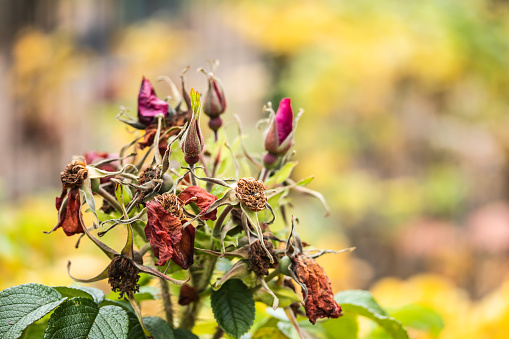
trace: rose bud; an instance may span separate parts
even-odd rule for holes
[[[210,117],[209,126],[213,131],[217,131],[222,125],[222,121],[220,116],[225,110],[227,105],[223,87],[220,80],[214,76],[214,69],[217,63],[212,63],[212,72],[208,73],[203,69],[198,70],[202,72],[207,76],[208,82],[208,87],[207,92],[205,95],[203,106],[203,110],[206,115]]]
[[[293,134],[293,112],[291,106],[291,98],[283,98],[280,103],[277,112],[271,121],[265,137],[265,149],[270,153],[277,155],[284,155],[288,150],[291,147]]]
[[[190,165],[196,164],[199,160],[199,154],[203,151],[204,145],[203,135],[202,134],[199,123],[200,112],[201,106],[199,93],[194,91],[192,88],[191,92],[191,96],[193,112],[193,115],[188,127],[182,138],[180,145],[185,156],[185,161]]]
[[[167,102],[163,100],[158,98],[154,89],[150,81],[143,77],[139,93],[138,100],[138,118],[139,122],[147,126],[148,126],[155,122],[155,118],[158,114],[162,114],[166,118],[168,115],[169,106]]]

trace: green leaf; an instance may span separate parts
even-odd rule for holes
[[[394,318],[387,315],[387,314],[373,298],[370,292],[359,290],[346,290],[348,291],[343,291],[336,294],[335,299],[341,306],[345,315],[356,314],[364,316],[378,323],[394,339],[407,339],[409,338],[407,333],[400,322]]]
[[[143,322],[149,331],[155,339],[171,339],[175,338],[172,330],[168,323],[164,320],[158,317],[144,317]]]
[[[428,332],[433,338],[437,338],[444,327],[444,323],[442,317],[434,310],[430,308],[416,304],[410,304],[391,313],[392,316],[401,322],[404,326],[411,327]]]
[[[64,297],[71,298],[76,297],[87,298],[93,300],[94,300],[93,296],[89,293],[83,290],[75,288],[63,286],[55,286],[57,287],[52,287],[56,290]]]
[[[53,310],[65,300],[58,291],[50,287],[38,284],[27,284],[13,287],[0,292],[0,335],[1,339],[18,338],[21,336],[24,329],[34,322],[40,319]]]
[[[135,339],[146,338],[142,327],[137,317],[134,312],[128,312],[129,324],[129,330],[128,334],[127,339]]]
[[[129,323],[128,315],[124,309],[116,306],[106,306],[99,309],[95,302],[87,298],[78,298],[80,297],[67,300],[56,309],[49,320],[44,339],[88,338],[89,339],[122,339],[127,338]]]
[[[358,338],[358,325],[357,316],[352,314],[345,314],[336,319],[329,319],[321,323],[322,326],[326,332],[327,339],[335,339],[339,337],[343,339],[354,339]]]
[[[278,328],[272,327],[264,327],[259,329],[255,332],[251,338],[252,339],[287,339],[288,337],[281,332]]]
[[[99,289],[87,286],[76,286],[75,288],[83,291],[91,295],[93,298],[97,305],[101,305],[105,298],[105,295],[103,291]]]
[[[230,279],[222,285],[220,289],[216,291],[212,291],[211,298],[211,304],[215,319],[221,328],[228,334],[234,337],[238,338],[249,330],[253,323],[255,316],[255,312],[253,296],[251,292],[248,288],[241,280],[235,279]]]
[[[294,168],[297,164],[297,162],[287,162],[283,167],[267,180],[264,182],[265,187],[271,187],[277,184],[281,184],[282,183],[289,178]]]
[[[47,321],[42,321],[44,322],[37,322],[32,324],[26,328],[23,332],[21,339],[39,339],[43,337],[44,335],[45,329],[47,325]]]
[[[277,285],[274,280],[267,283],[269,289],[274,293],[279,300],[279,307],[283,308],[288,306],[294,302],[300,302],[301,300],[293,290],[287,287]],[[268,293],[262,289],[258,289],[254,295],[255,300],[260,301],[269,306],[272,306],[273,302],[273,297]]]
[[[303,179],[298,182],[297,183],[298,186],[305,186],[312,182],[314,180],[314,176],[310,176],[310,177]]]
[[[152,286],[144,286],[140,287],[139,292],[134,295],[135,299],[139,302],[145,300],[154,300],[159,298],[159,291],[156,287]]]
[[[179,328],[178,329],[174,329],[173,333],[174,333],[175,338],[182,339],[199,339],[199,337],[188,330],[187,329]]]

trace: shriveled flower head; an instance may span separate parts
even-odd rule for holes
[[[75,160],[69,164],[65,167],[63,172],[61,172],[61,181],[64,189],[67,189],[77,187],[83,184],[83,181],[88,178],[88,171],[84,162]]]
[[[279,107],[267,130],[265,140],[265,148],[270,154],[277,155],[283,155],[288,151],[292,143],[293,134],[292,132],[294,128],[293,113],[291,105],[291,98],[285,98],[280,101]]]
[[[156,94],[155,90],[149,80],[144,77],[143,76],[142,80],[138,98],[138,121],[147,126],[154,123],[155,118],[158,114],[162,114],[164,117],[168,117],[168,112],[169,106],[167,102],[158,98]]]
[[[182,212],[183,207],[183,203],[176,195],[167,193],[166,194],[160,195],[156,197],[155,198],[156,201],[168,212],[174,216],[182,220],[184,217],[183,210]]]
[[[338,318],[342,312],[340,305],[335,301],[330,281],[323,269],[314,259],[302,253],[296,253],[291,257],[292,269],[299,282],[305,285],[307,289],[307,297],[305,300],[305,307],[306,315],[312,324],[315,324],[317,319],[324,318]],[[304,289],[303,296],[306,297]]]
[[[249,252],[249,258],[252,271],[258,276],[268,275],[269,271],[268,270],[271,266],[277,264],[277,257],[274,252],[274,248],[273,244],[269,241],[264,239],[265,248],[267,249],[274,259],[275,262],[271,264],[270,259],[267,254],[267,252],[262,246],[260,240],[256,240],[250,245]]]
[[[108,273],[108,283],[110,284],[112,291],[116,292],[120,292],[120,298],[122,298],[124,294],[129,294],[129,292],[139,292],[139,286],[138,282],[140,277],[139,274],[140,270],[138,268],[133,262],[132,260],[122,255],[117,255],[111,262],[109,266]]]
[[[264,192],[265,188],[262,181],[257,180],[253,178],[240,178],[235,188],[235,193],[236,197],[250,209],[256,212],[264,210],[266,206],[267,200]]]

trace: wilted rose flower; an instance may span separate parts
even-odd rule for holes
[[[164,117],[168,117],[168,112],[169,106],[167,102],[157,97],[155,90],[149,80],[143,77],[139,93],[138,100],[138,121],[147,126],[151,125],[155,120],[155,116],[161,113]]]
[[[305,302],[305,307],[306,315],[312,324],[315,324],[317,319],[322,318],[338,318],[342,312],[340,305],[335,301],[330,281],[323,269],[314,259],[302,253],[296,253],[291,257],[292,269],[299,282],[305,285],[307,289],[307,298]],[[305,297],[305,291],[303,290],[303,294]]]
[[[62,190],[61,196],[56,198],[56,208],[59,213],[57,225],[50,231],[45,233],[50,233],[59,228],[62,227],[66,235],[69,236],[84,232],[83,229],[84,225],[81,212],[81,205],[79,188],[88,177],[88,171],[84,162],[80,161],[74,161],[67,165],[61,174]]]
[[[256,212],[264,210],[266,207],[267,199],[264,192],[265,188],[262,181],[257,180],[253,178],[241,178],[237,183],[235,189],[235,193],[236,197],[250,209]]]
[[[292,132],[294,128],[293,113],[291,106],[291,98],[285,98],[280,101],[279,107],[267,130],[265,138],[265,148],[270,154],[277,155],[283,155],[288,151],[292,144],[293,133]]]
[[[193,264],[195,229],[191,224],[182,229],[182,225],[187,221],[183,213],[183,206],[193,202],[201,209],[207,209],[217,198],[199,187],[191,186],[180,193],[178,197],[173,194],[164,194],[156,197],[154,201],[150,201],[146,203],[148,220],[145,229],[145,235],[149,241],[155,255],[158,259],[156,265],[162,266],[170,259],[186,270]],[[215,220],[216,216],[216,210],[202,216],[202,220]]]

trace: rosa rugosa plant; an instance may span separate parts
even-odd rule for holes
[[[62,194],[56,198],[57,224],[48,233],[62,231],[74,240],[78,249],[81,239],[89,240],[107,256],[110,262],[94,277],[83,277],[78,266],[67,263],[68,275],[77,282],[85,284],[107,279],[112,291],[107,299],[101,290],[81,285],[49,287],[34,283],[10,288],[0,292],[0,338],[38,337],[55,338],[196,338],[198,333],[207,338],[236,337],[357,338],[357,314],[376,320],[394,338],[408,338],[400,323],[386,314],[366,291],[343,291],[335,295],[326,271],[314,260],[321,255],[348,252],[354,248],[339,250],[318,249],[302,241],[297,231],[297,218],[293,216],[290,192],[303,193],[317,198],[330,213],[321,194],[306,188],[311,178],[295,181],[289,177],[297,162],[290,161],[289,153],[300,112],[295,120],[289,98],[282,99],[276,114],[268,103],[265,110],[269,115],[264,140],[266,155],[251,154],[243,143],[242,128],[238,117],[225,124],[213,124],[210,139],[204,140],[199,119],[203,107],[210,119],[219,119],[226,107],[224,91],[214,74],[207,74],[208,94],[202,95],[193,89],[187,94],[182,75],[182,93],[173,93],[171,103],[157,97],[149,80],[143,77],[138,99],[138,118],[128,117],[123,110],[116,118],[139,131],[132,141],[116,153],[89,152],[70,161],[61,174]],[[143,300],[160,298],[163,306],[161,317],[143,317]],[[125,239],[124,247],[115,250],[101,238],[112,232]],[[231,126],[240,134],[230,141],[222,129]],[[93,213],[92,221],[86,225],[82,214]],[[174,92],[177,88],[169,79],[163,78]],[[97,198],[103,202],[100,212],[96,207]]]

